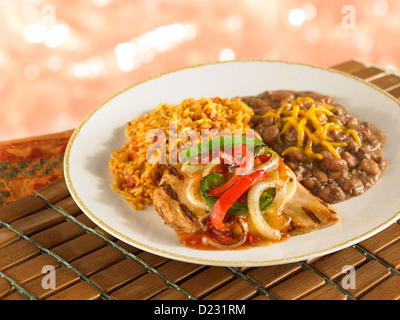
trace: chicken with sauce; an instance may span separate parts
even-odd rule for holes
[[[293,172],[274,151],[270,149],[259,139],[240,136],[226,136],[217,138],[223,148],[212,150],[214,144],[210,141],[186,150],[182,155],[188,159],[198,158],[204,150],[217,156],[208,164],[190,163],[169,165],[163,175],[159,186],[154,190],[153,203],[156,210],[166,223],[176,231],[182,244],[199,249],[223,249],[244,248],[255,245],[266,245],[286,239],[290,236],[298,235],[331,225],[340,221],[340,217],[331,206],[313,195],[297,181]]]

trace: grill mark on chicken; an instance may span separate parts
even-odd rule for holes
[[[174,200],[179,201],[178,196],[177,194],[171,186],[172,185],[166,184],[164,181],[162,185],[161,185],[166,193]]]
[[[198,216],[202,216],[207,213],[205,210],[198,213],[192,206],[186,195],[187,184],[189,177],[187,177],[185,173],[179,171],[180,165],[174,171],[174,166],[171,165],[170,168],[167,167],[163,175],[158,187],[154,189],[153,198],[153,203],[154,207],[165,223],[177,232],[190,233],[194,233],[200,230],[201,226],[198,220]]]
[[[314,213],[314,212],[304,207],[301,208],[304,210],[304,211],[315,223],[320,224],[321,222],[318,218]]]
[[[329,208],[328,204],[324,201],[319,198],[317,198],[320,202],[321,204],[328,208]],[[331,213],[336,213],[333,209],[332,212],[330,208],[329,211],[331,211]]]
[[[184,178],[182,174],[180,174],[176,168],[172,166],[168,166],[167,169],[169,173],[177,177],[178,179],[183,180]]]
[[[331,209],[329,209],[329,213],[330,212],[333,214],[337,214],[337,212],[335,210]]]
[[[191,220],[192,222],[197,223],[198,223],[197,219],[193,213],[191,211],[185,204],[181,203],[179,203],[179,205],[182,210],[185,214],[187,218]]]
[[[290,220],[289,223],[289,229],[288,227],[287,233],[289,233],[297,229],[298,226],[295,224],[293,220]]]

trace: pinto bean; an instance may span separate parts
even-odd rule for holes
[[[313,102],[308,100],[303,100],[303,103],[302,101],[305,110],[308,110],[313,104]]]
[[[345,180],[341,186],[341,187],[343,190],[345,192],[349,194],[358,194],[362,191],[364,187],[363,182],[359,179],[348,179],[350,180]]]
[[[378,165],[374,160],[370,159],[363,159],[361,162],[361,166],[364,171],[371,175],[376,175],[378,174],[380,170]]]
[[[263,132],[262,137],[265,143],[268,144],[272,143],[276,137],[277,137],[279,133],[279,128],[275,125],[273,125],[269,127]]]
[[[294,172],[294,170],[298,170],[300,166],[299,163],[295,162],[297,163],[294,162],[286,161],[286,163]]]
[[[358,119],[354,117],[350,117],[347,121],[346,123],[346,127],[350,128],[355,129],[359,127],[359,123]]]
[[[270,98],[273,101],[281,101],[285,99],[287,100],[291,100],[295,98],[295,95],[292,93],[288,91],[278,91],[271,94]]]
[[[364,127],[361,129],[361,133],[364,137],[368,138],[371,134],[371,132],[370,128],[366,127]]]
[[[350,153],[346,151],[345,151],[341,153],[341,157],[346,161],[349,168],[353,168],[356,167],[357,163],[357,158],[353,155]]]
[[[323,171],[320,169],[316,167],[315,166],[312,170],[312,174],[316,179],[322,183],[326,183],[328,179],[327,174]]]
[[[263,120],[262,116],[258,115],[254,115],[251,120],[251,121],[254,126],[258,126],[259,124],[263,122]]]
[[[349,141],[347,149],[349,150],[349,152],[354,154],[358,152],[360,148],[360,147],[356,141],[350,140],[352,141]]]
[[[361,146],[357,152],[358,157],[362,159],[367,158],[369,159],[371,157],[371,153],[372,153],[370,149],[369,150],[368,146],[362,145],[364,146]]]
[[[265,107],[269,107],[268,103],[267,102],[267,101],[260,99],[256,98],[252,98],[250,102],[251,106],[252,107],[256,109],[264,107],[265,109]]]
[[[331,103],[332,99],[332,97],[327,95],[320,95],[316,97],[315,100],[320,101],[325,103],[329,103],[327,104]]]
[[[288,160],[292,162],[301,162],[304,158],[303,154],[301,152],[297,151],[291,151],[284,155],[286,160]]]
[[[330,178],[333,182],[334,181],[338,182],[342,177],[342,172],[338,171],[340,172],[333,172],[329,173],[329,180]]]
[[[324,158],[324,159],[323,163],[326,169],[330,171],[336,171],[334,172],[345,170],[348,168],[347,163],[344,159],[332,157],[333,158]]]
[[[329,158],[333,158],[334,157],[332,153],[327,150],[324,150],[319,153],[323,156],[323,159]]]
[[[298,138],[298,133],[296,128],[294,127],[292,127],[285,135],[285,140],[290,144],[297,144]]]
[[[340,107],[335,107],[330,111],[337,116],[339,115],[343,115],[343,109]]]
[[[255,114],[260,115],[262,115],[270,109],[272,109],[271,108],[265,100],[257,99],[258,98],[254,98],[250,100],[249,105],[249,106],[253,108]]]
[[[266,116],[263,120],[263,124],[265,124],[267,126],[271,126],[273,123],[274,125],[275,119],[272,115],[268,115],[270,116]]]
[[[320,183],[316,180],[318,179],[312,178],[306,178],[301,180],[301,184],[306,188],[311,191],[316,187],[320,186]]]
[[[304,178],[303,177],[300,171],[299,170],[295,170],[294,173],[296,177],[297,180],[300,181]]]
[[[264,99],[268,98],[271,94],[271,91],[267,90],[263,92],[257,96],[259,99]]]
[[[328,203],[333,203],[341,201],[345,199],[345,194],[341,188],[339,187],[331,186],[333,187],[327,187],[320,190],[318,194],[318,197],[322,200]]]

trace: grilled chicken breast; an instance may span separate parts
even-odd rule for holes
[[[201,226],[199,219],[208,214],[206,210],[196,207],[189,201],[187,192],[189,180],[192,180],[188,175],[180,171],[181,165],[178,164],[174,166],[169,165],[165,171],[160,182],[160,185],[154,190],[153,199],[153,203],[154,207],[160,216],[164,219],[165,223],[178,232],[192,233],[200,230]]]
[[[339,221],[340,217],[334,209],[328,204],[315,196],[301,184],[297,183],[296,191],[291,199],[285,205],[283,209],[283,214],[290,217],[290,227],[287,232],[290,235],[297,235],[307,233],[317,229],[329,226]]]
[[[202,230],[203,226],[201,222],[205,217],[208,217],[211,211],[205,204],[201,205],[202,201],[201,197],[197,190],[199,181],[202,177],[202,172],[197,173],[197,178],[193,175],[181,171],[181,165],[168,166],[164,173],[159,186],[155,189],[153,199],[153,204],[157,212],[164,220],[166,224],[173,228],[176,232],[189,233],[194,233]],[[315,196],[308,190],[297,182],[293,196],[284,204],[281,214],[285,217],[287,223],[280,231],[285,234],[290,235],[297,235],[307,233],[317,229],[329,226],[339,221],[340,217],[333,207],[323,201]],[[197,197],[196,204],[188,198],[193,196]],[[251,231],[251,220],[248,216],[247,221]],[[283,164],[289,170],[290,168]]]

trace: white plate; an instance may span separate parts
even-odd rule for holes
[[[93,111],[73,133],[65,154],[65,175],[69,191],[84,213],[104,230],[127,243],[155,254],[178,260],[209,265],[240,266],[262,266],[293,262],[327,254],[347,247],[377,233],[397,220],[400,214],[400,147],[400,113],[399,102],[383,91],[372,85],[341,72],[308,65],[276,61],[252,61],[214,63],[186,68],[164,74],[137,84],[117,94]],[[157,107],[161,102],[176,104],[187,98],[213,97],[217,96],[231,98],[236,96],[255,95],[269,89],[311,90],[332,96],[360,119],[372,122],[381,128],[389,137],[383,155],[390,163],[383,177],[365,194],[334,206],[342,218],[341,222],[333,226],[303,235],[292,237],[287,241],[266,247],[258,247],[245,250],[215,251],[196,250],[180,245],[174,231],[165,225],[152,206],[143,211],[133,211],[123,197],[112,190],[112,177],[108,165],[111,153],[128,141],[123,132],[128,121]]]

